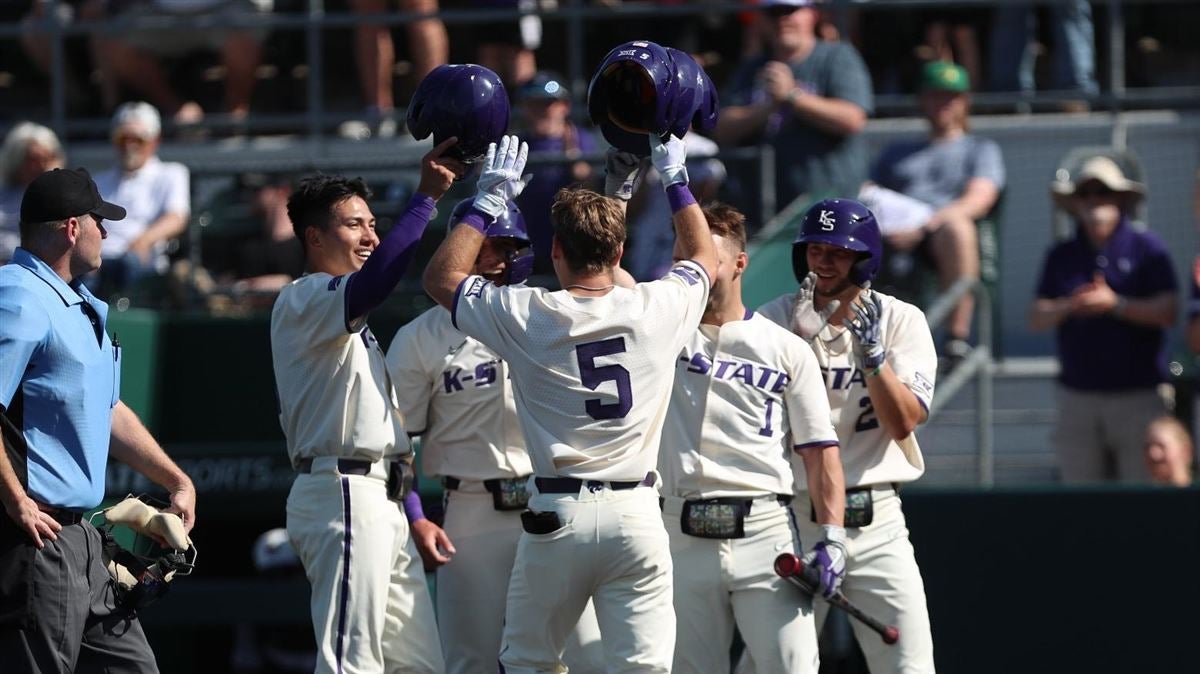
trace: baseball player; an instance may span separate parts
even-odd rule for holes
[[[872,674],[934,672],[933,648],[923,583],[909,538],[898,492],[899,485],[916,479],[924,472],[924,463],[913,430],[926,419],[933,396],[937,360],[932,338],[923,313],[914,306],[868,288],[881,264],[880,232],[872,212],[861,204],[844,198],[819,201],[805,214],[793,248],[793,268],[801,285],[799,291],[776,299],[758,309],[764,316],[809,340],[822,370],[840,446],[846,488],[845,516],[847,561],[842,590],[852,602],[884,622],[898,627],[902,637],[897,645],[887,646],[857,623],[852,623]],[[801,490],[793,505],[802,541],[820,538],[820,527],[812,519],[811,493]],[[828,606],[817,603],[817,625],[822,625]]]
[[[419,186],[400,219],[382,241],[375,235],[375,219],[366,201],[370,195],[362,180],[322,175],[303,180],[288,200],[288,214],[305,249],[308,273],[282,289],[271,314],[271,345],[281,419],[291,460],[298,473],[287,500],[287,531],[312,586],[311,610],[318,652],[316,673],[407,671],[439,674],[445,669],[422,564],[400,502],[411,495],[411,447],[400,416],[382,350],[366,324],[367,314],[387,297],[406,269],[437,201],[465,166],[441,155],[457,140],[450,137],[422,158]]]
[[[680,353],[659,456],[659,467],[663,480],[663,520],[670,537],[677,633],[673,670],[674,674],[709,674],[727,659],[736,622],[759,674],[817,673],[818,649],[812,604],[773,571],[772,560],[782,551],[799,550],[790,510],[794,482],[791,454],[801,455],[821,530],[809,561],[821,570],[823,590],[836,590],[845,562],[845,530],[841,527],[844,486],[836,436],[820,370],[811,348],[800,338],[744,307],[740,282],[748,264],[744,216],[729,206],[715,204],[703,209],[717,247],[719,266],[701,324]]]
[[[503,627],[505,599],[521,528],[520,515],[528,503],[526,483],[532,469],[522,437],[507,366],[490,348],[455,328],[448,310],[437,305],[399,330],[387,353],[388,372],[395,384],[399,407],[410,435],[420,435],[423,474],[440,477],[445,489],[445,540],[439,538],[439,529],[431,523],[432,536],[419,532],[428,520],[413,521],[414,537],[424,557],[439,567],[436,599],[439,630],[448,674],[475,674],[496,669]],[[498,286],[523,283],[531,272],[533,253],[522,213],[513,202],[490,229],[472,271]],[[594,611],[585,611],[573,643],[589,644],[593,662],[582,659],[578,648],[568,648],[564,657],[573,671],[603,671]],[[465,200],[455,207],[449,222],[458,222],[465,216],[473,201]]]
[[[509,674],[559,671],[564,642],[590,596],[601,630],[608,672],[670,672],[675,634],[669,545],[659,512],[655,463],[677,355],[699,323],[717,261],[705,218],[687,187],[684,144],[676,137],[664,143],[652,135],[653,163],[663,176],[673,206],[679,261],[663,279],[626,288],[615,286],[612,270],[621,254],[625,235],[624,215],[616,201],[585,189],[561,190],[552,208],[552,260],[563,290],[499,286],[470,272],[488,227],[522,188],[527,147],[509,135],[489,151],[471,212],[443,243],[425,271],[424,284],[431,297],[450,310],[456,327],[489,347],[508,364],[525,442],[535,474],[508,591],[501,663]]]

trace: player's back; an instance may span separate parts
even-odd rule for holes
[[[564,291],[551,292],[540,288],[497,288],[477,277],[469,279],[454,312],[458,326],[494,349],[509,364],[526,443],[537,475],[606,480],[638,480],[655,468],[661,430],[673,382],[675,357],[697,325],[707,300],[708,281],[701,267],[685,260],[662,280],[614,289],[600,297],[576,297]]]

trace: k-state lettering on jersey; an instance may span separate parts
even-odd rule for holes
[[[815,356],[804,340],[757,314],[719,326],[701,324],[678,356],[670,408],[664,427],[659,465],[666,494],[692,499],[734,496],[758,496],[767,493],[793,494],[792,452],[797,449],[838,443],[821,373]]]
[[[399,329],[388,350],[387,361],[406,429],[410,434],[422,436],[420,458],[424,474],[479,480],[527,475],[533,471],[524,446],[507,366],[492,350],[452,326],[449,310],[437,305]]]
[[[836,429],[841,446],[841,458],[847,487],[916,480],[924,471],[924,462],[914,433],[904,440],[905,447],[893,440],[880,425],[869,396],[864,372],[859,369],[852,336],[846,328],[826,326],[813,342],[812,347],[823,374]],[[881,335],[890,367],[928,411],[934,394],[937,358],[931,334],[923,313],[919,308],[888,295],[875,292],[881,301]],[[777,324],[790,329],[794,295],[788,294],[764,304],[758,311]],[[800,489],[805,485],[802,464],[797,471]]]
[[[345,293],[348,277],[313,272],[283,287],[273,306],[271,318],[271,350],[280,410],[280,419],[293,465],[303,458],[330,456],[376,461],[411,454],[411,447],[401,419],[381,347],[366,325],[365,317],[351,325],[348,321]]]
[[[537,475],[603,480],[639,480],[655,468],[662,426],[669,400],[675,359],[698,325],[708,297],[709,280],[703,268],[690,260],[677,263],[663,279],[626,288],[616,287],[601,297],[575,297],[567,292],[525,287],[497,287],[477,275],[466,278],[456,293],[453,315],[456,326],[494,350],[509,365],[526,445]]]

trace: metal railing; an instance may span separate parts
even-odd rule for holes
[[[960,279],[935,299],[925,312],[928,326],[934,330],[945,321],[960,301],[969,293],[974,295],[976,302],[975,314],[978,327],[978,343],[946,377],[938,382],[926,423],[933,421],[955,395],[974,378],[976,386],[975,404],[976,408],[977,478],[980,486],[989,487],[994,484],[995,474],[993,398],[994,399],[992,346],[994,338],[993,317],[990,294],[983,283],[976,279]]]
[[[344,12],[327,13],[325,0],[307,0],[302,11],[245,16],[114,17],[94,22],[67,22],[56,8],[63,0],[52,0],[40,22],[0,24],[0,39],[15,39],[26,33],[45,36],[51,47],[50,125],[60,136],[72,131],[103,131],[108,121],[68,119],[66,107],[66,54],[64,43],[67,37],[95,34],[115,35],[132,30],[243,28],[303,31],[307,54],[306,107],[302,113],[250,119],[251,128],[266,123],[302,129],[310,136],[321,137],[328,123],[345,120],[325,111],[325,30],[368,24],[397,27],[431,15],[403,12],[363,15]],[[664,5],[648,3],[626,3],[613,6],[584,4],[584,0],[564,0],[550,7],[528,11],[499,8],[442,10],[435,15],[448,25],[469,25],[495,22],[530,15],[566,24],[566,75],[577,103],[583,101],[589,74],[584,59],[587,37],[585,23],[658,17],[727,16],[753,9],[752,3],[720,0]],[[1141,4],[1183,4],[1187,0],[1099,0],[1092,5],[1107,8],[1107,22],[1095,32],[1106,35],[1108,50],[1106,91],[1091,95],[1074,92],[1039,92],[1032,96],[1015,92],[980,95],[978,102],[1019,106],[1033,102],[1054,102],[1068,96],[1074,100],[1085,99],[1096,108],[1117,111],[1146,100],[1163,105],[1194,105],[1200,97],[1200,87],[1150,87],[1131,91],[1126,87],[1125,19],[1122,7]],[[826,4],[843,28],[851,11],[900,11],[938,7],[995,7],[1014,3],[1042,5],[1065,3],[1071,0],[1041,0],[1031,3],[1018,0],[830,0]],[[885,110],[915,110],[914,96],[880,96],[879,107]],[[217,129],[232,123],[221,115],[210,115],[203,124]],[[576,106],[576,114],[583,114],[582,106]]]

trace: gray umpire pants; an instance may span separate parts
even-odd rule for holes
[[[107,674],[158,674],[157,665],[137,617],[115,607],[113,582],[102,561],[100,533],[87,521],[63,526],[56,541],[47,541],[40,551],[6,514],[0,511],[0,672],[18,672],[34,674],[102,673]]]

